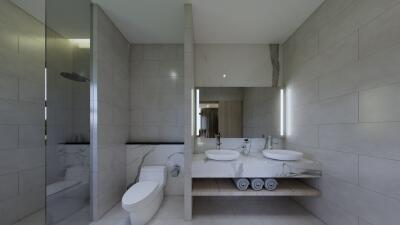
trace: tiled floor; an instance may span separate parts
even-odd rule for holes
[[[76,212],[66,219],[54,225],[86,225],[90,223],[90,209],[89,205]],[[43,209],[29,216],[14,224],[15,225],[44,225],[45,223],[45,213],[44,209]]]
[[[325,224],[312,215],[307,211],[291,200],[286,198],[237,198],[196,198],[194,204],[193,221],[183,221],[183,197],[178,197],[170,196],[165,198],[163,203],[158,212],[148,225],[323,225]],[[128,215],[121,207],[120,204],[118,204],[99,221],[91,223],[91,225],[130,225]]]
[[[44,209],[43,209],[25,218],[14,224],[15,225],[43,225],[45,220],[45,213]]]
[[[90,222],[90,206],[88,205],[76,212],[67,218],[60,222],[54,225],[88,225]]]

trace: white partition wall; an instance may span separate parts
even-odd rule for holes
[[[129,136],[129,120],[130,89],[129,66],[130,44],[123,35],[99,6],[94,5],[93,10],[93,76],[91,86],[91,109],[92,113],[91,118],[91,141],[93,164],[92,197],[93,211],[92,213],[94,221],[98,219],[121,200],[126,188],[126,148],[125,144],[128,140]]]

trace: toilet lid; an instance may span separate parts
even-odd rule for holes
[[[122,199],[122,204],[127,205],[132,205],[137,203],[141,201],[152,194],[156,189],[158,186],[158,182],[144,181],[143,182],[139,182],[135,184],[131,187],[128,190],[124,195]]]

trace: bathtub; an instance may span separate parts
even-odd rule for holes
[[[72,167],[67,169],[65,178],[62,181],[56,182],[46,186],[46,218],[47,224],[54,224],[63,220],[70,216],[84,207],[89,204],[89,195],[90,191],[89,176],[88,168],[80,167]]]

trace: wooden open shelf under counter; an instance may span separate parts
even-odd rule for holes
[[[245,191],[241,191],[236,188],[233,183],[231,179],[207,179],[203,178],[201,179],[193,179],[192,188],[192,196],[311,196],[317,196],[321,193],[318,190],[302,182],[295,179],[278,179],[279,185],[277,189],[273,191],[268,191],[264,189],[259,191],[255,191],[250,188]]]

